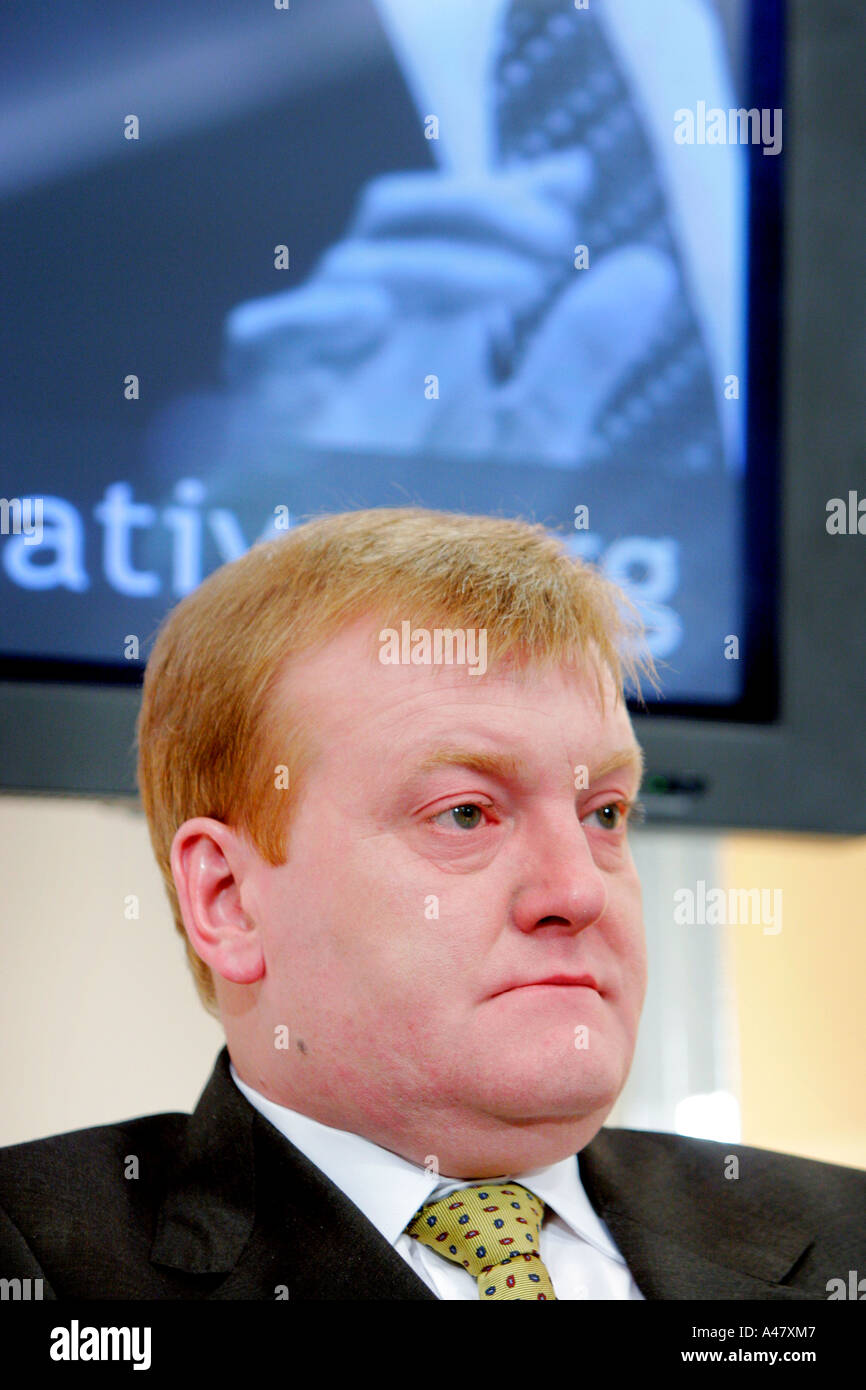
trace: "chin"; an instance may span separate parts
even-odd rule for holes
[[[597,1111],[576,1118],[573,1113],[531,1118],[505,1115],[500,1111],[495,1113],[497,1127],[495,1132],[473,1133],[454,1149],[442,1154],[442,1171],[455,1178],[491,1178],[508,1173],[516,1174],[547,1166],[574,1156],[594,1139],[611,1108],[611,1102]]]
[[[499,1074],[488,1078],[476,1077],[473,1089],[483,1095],[484,1109],[506,1120],[528,1123],[550,1120],[579,1123],[594,1119],[599,1125],[613,1106],[625,1082],[625,1075],[620,1067],[612,1069],[597,1063],[568,1074],[550,1069],[505,1076]]]
[[[506,1050],[485,1048],[483,1053],[474,1052],[472,1069],[464,1073],[462,1090],[485,1101],[484,1108],[511,1119],[527,1119],[550,1117],[579,1119],[610,1110],[624,1087],[630,1069],[633,1053],[633,1040],[618,1032],[612,1038],[597,1031],[586,1049],[575,1048],[573,1034],[568,1034],[565,1043],[560,1029],[553,1033],[536,1035],[535,1045],[511,1046]]]

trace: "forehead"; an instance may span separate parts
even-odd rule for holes
[[[493,750],[507,742],[517,756],[532,762],[533,755],[547,759],[553,751],[581,761],[637,746],[624,700],[617,701],[613,677],[603,667],[604,709],[600,701],[596,666],[589,662],[581,668],[529,665],[521,669],[508,662],[473,676],[467,665],[381,663],[380,624],[368,618],[352,622],[317,650],[298,655],[279,676],[275,694],[276,711],[290,711],[321,756],[349,759],[365,753],[375,755],[379,769],[432,753],[441,741]]]

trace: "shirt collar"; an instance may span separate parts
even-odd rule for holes
[[[468,1180],[440,1175],[435,1169],[423,1167],[355,1133],[336,1129],[267,1099],[239,1078],[232,1064],[230,1071],[234,1081],[247,1100],[341,1190],[393,1246],[418,1210],[431,1199],[437,1199],[469,1184]],[[576,1157],[572,1155],[549,1165],[521,1173],[511,1173],[487,1179],[490,1183],[516,1181],[531,1189],[575,1234],[620,1263],[625,1263],[602,1221],[592,1207],[581,1182]]]

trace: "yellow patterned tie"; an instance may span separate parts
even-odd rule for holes
[[[476,1277],[481,1299],[550,1301],[556,1298],[551,1279],[541,1259],[539,1247],[544,1204],[530,1191],[516,1182],[505,1185],[479,1184],[460,1189],[421,1208],[406,1229],[409,1234],[448,1259],[463,1266]]]

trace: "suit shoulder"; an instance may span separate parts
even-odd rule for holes
[[[604,1127],[593,1142],[603,1154],[638,1175],[650,1168],[668,1173],[671,1181],[686,1181],[690,1183],[717,1183],[720,1174],[747,1180],[747,1185],[759,1184],[765,1189],[791,1201],[801,1197],[811,1199],[819,1195],[825,1204],[846,1207],[852,1202],[866,1208],[866,1171],[824,1161],[736,1143],[701,1139],[660,1131],[645,1131]]]
[[[44,1277],[54,1296],[106,1296],[141,1296],[140,1270],[148,1268],[147,1257],[159,1205],[174,1176],[183,1151],[190,1116],[180,1113],[164,1113],[58,1134],[0,1149],[0,1253],[5,1269],[19,1277]]]
[[[150,1165],[159,1160],[170,1162],[182,1143],[190,1116],[180,1112],[168,1112],[87,1128],[65,1132],[0,1148],[0,1204],[20,1205],[22,1194],[33,1189],[44,1189],[46,1184],[72,1189],[85,1179],[91,1196],[99,1185],[100,1176],[108,1170],[120,1173],[120,1165],[129,1157],[147,1158]]]

